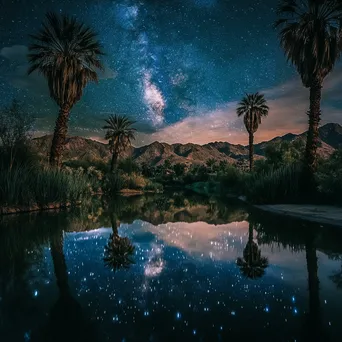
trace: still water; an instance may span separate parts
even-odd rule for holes
[[[304,223],[253,211],[238,205],[186,194],[176,193],[169,195],[115,199],[109,205],[97,200],[84,208],[66,212],[56,212],[0,217],[0,342],[31,341],[126,341],[246,341],[248,337],[258,341],[342,341],[342,229]]]

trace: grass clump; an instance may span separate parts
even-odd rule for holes
[[[302,171],[303,169],[301,164],[293,163],[280,168],[252,175],[245,185],[245,192],[247,199],[253,203],[262,204],[299,202],[301,195],[301,187]]]
[[[90,194],[89,184],[84,177],[76,177],[61,171],[48,168],[44,169],[39,169],[26,165],[9,168],[2,168],[0,172],[0,202],[2,207],[17,206],[28,206],[35,205],[42,206],[54,203],[59,203],[64,204],[68,202],[73,203],[81,200]]]

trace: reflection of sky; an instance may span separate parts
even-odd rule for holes
[[[235,263],[236,258],[242,255],[248,236],[248,223],[244,222],[213,226],[202,222],[192,223],[169,223],[156,226],[137,220],[131,224],[121,224],[119,234],[130,238],[136,247],[135,264],[130,269],[114,273],[105,268],[102,260],[104,247],[111,232],[110,227],[86,232],[65,234],[64,248],[69,275],[71,292],[82,306],[86,315],[95,321],[103,341],[166,341],[166,336],[181,337],[180,341],[200,341],[202,337],[212,341],[221,341],[238,336],[242,338],[256,334],[258,340],[274,341],[280,330],[285,341],[299,337],[304,321],[304,314],[308,309],[307,274],[305,252],[296,253],[276,247],[262,246],[262,255],[269,257],[270,265],[262,279],[252,281],[242,277]],[[331,333],[338,331],[339,318],[338,311],[342,303],[342,291],[338,292],[328,277],[340,266],[338,262],[329,260],[323,253],[317,252],[319,261],[320,297],[324,312],[325,324]],[[31,283],[32,297],[35,301],[37,316],[41,309],[46,315],[58,297],[49,250],[45,249],[45,263],[40,267],[38,278]]]

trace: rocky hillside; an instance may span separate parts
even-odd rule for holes
[[[230,144],[227,142],[214,142],[203,145],[199,145],[190,143],[186,144],[171,144],[155,142],[151,144],[136,148],[127,151],[126,156],[130,156],[139,163],[147,163],[150,165],[159,165],[164,163],[167,159],[174,163],[197,164],[205,163],[208,159],[213,158],[219,161],[225,160],[233,164],[248,158],[248,146]],[[80,137],[68,137],[65,148],[64,156],[64,160],[104,161],[108,161],[111,156],[107,145],[100,142]],[[337,148],[342,148],[342,126],[330,123],[323,126],[319,129],[320,141],[319,154],[324,157],[328,156]],[[289,133],[281,137],[277,137],[269,141],[260,143],[255,145],[255,159],[263,158],[265,149],[270,144],[285,141],[292,142],[301,138],[305,142],[305,133],[298,135]],[[51,142],[51,136],[44,136],[32,140],[37,151],[43,158],[47,158]]]

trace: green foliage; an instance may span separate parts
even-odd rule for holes
[[[57,203],[76,202],[90,195],[89,183],[86,178],[68,174],[62,171],[49,169],[40,169],[36,167],[24,166],[11,168],[2,168],[0,172],[0,203],[4,206],[28,206],[37,204],[41,206],[53,203]]]
[[[186,166],[184,163],[178,163],[173,166],[173,170],[176,176],[177,177],[181,177],[183,176],[185,172]]]
[[[120,174],[118,173],[110,173],[105,176],[103,184],[103,189],[104,193],[108,196],[114,196],[123,188],[124,182]]]
[[[337,203],[342,203],[342,199],[341,195],[342,191],[342,149],[341,149],[334,152],[330,157],[330,158],[319,165],[317,175],[316,173],[316,178],[318,186],[318,192],[326,196],[327,200]]]
[[[247,197],[251,202],[261,204],[295,202],[300,199],[302,168],[302,164],[291,164],[271,171],[259,174],[253,174],[245,186],[245,193]]]
[[[128,174],[136,173],[140,171],[140,167],[139,166],[132,158],[128,157],[119,161],[118,165],[118,169]]]
[[[99,160],[91,160],[93,161],[85,160],[70,160],[63,163],[63,166],[66,166],[71,168],[76,169],[80,168],[87,169],[90,167],[95,167],[95,168],[103,173],[107,173],[109,170],[109,165],[103,161]]]
[[[149,181],[144,188],[144,190],[158,193],[163,192],[163,185],[159,183]]]
[[[219,176],[219,180],[221,184],[221,191],[225,193],[231,193],[239,195],[243,194],[245,190],[246,185],[248,182],[249,177],[250,179],[250,174],[239,170],[239,169],[232,165],[227,165],[227,167],[221,172]]]

